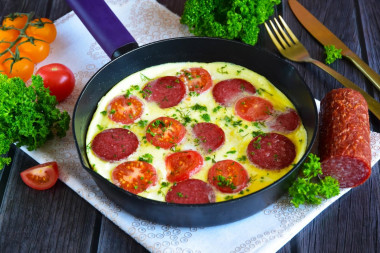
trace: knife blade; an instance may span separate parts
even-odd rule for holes
[[[316,18],[303,6],[299,2],[295,0],[289,0],[288,2],[291,9],[298,20],[314,38],[318,40],[321,44],[325,46],[329,45],[333,45],[337,48],[342,50],[342,55],[346,57],[353,62],[356,67],[374,84],[376,88],[380,91],[380,76],[353,52],[337,37],[326,27]]]

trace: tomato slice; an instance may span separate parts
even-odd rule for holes
[[[114,184],[124,189],[125,190],[135,194],[141,193],[151,186],[157,184],[157,176],[155,168],[150,164],[146,162],[142,161],[127,161],[119,165],[112,171],[112,175],[111,179]]]
[[[211,76],[208,71],[202,68],[188,68],[190,69],[182,70],[180,75],[179,77],[181,81],[185,83],[188,87],[189,91],[193,91],[199,93],[205,92],[207,90],[212,86],[212,81]]]
[[[50,188],[55,185],[57,181],[59,173],[58,170],[58,166],[56,162],[50,162],[42,164],[27,169],[20,173],[22,179],[25,184],[34,189],[39,190],[45,190]]]
[[[143,103],[137,98],[132,96],[127,98],[123,95],[121,95],[116,97],[112,100],[108,106],[107,110],[108,116],[112,121],[118,122],[124,124],[133,124],[136,119],[140,118],[143,112]]]
[[[185,127],[178,121],[172,118],[168,117],[159,117],[150,123],[147,128],[146,136],[147,140],[155,146],[160,148],[169,149],[173,147],[177,144],[182,141],[186,133]]]
[[[167,180],[170,182],[178,182],[183,181],[189,178],[200,170],[203,164],[203,159],[201,155],[195,151],[189,150],[187,151],[177,152],[170,155],[166,157],[165,161],[167,173]]]
[[[236,102],[235,107],[235,113],[242,118],[248,121],[258,121],[267,119],[272,113],[273,111],[273,105],[268,100],[255,96],[249,96],[240,99]]]
[[[220,191],[224,193],[235,193],[240,191],[246,187],[248,183],[249,179],[248,174],[244,167],[236,161],[230,160],[223,160],[214,164],[210,169],[208,173],[208,182],[216,187]]]

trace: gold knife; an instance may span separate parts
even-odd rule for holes
[[[288,2],[291,9],[299,21],[308,31],[308,32],[322,44],[325,46],[328,45],[333,45],[337,48],[342,50],[342,55],[350,59],[359,70],[374,84],[376,88],[380,91],[380,76],[353,52],[338,38],[316,18],[303,6],[299,2],[295,0],[289,0]]]

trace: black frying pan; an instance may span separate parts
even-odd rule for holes
[[[295,69],[283,60],[265,51],[239,42],[213,38],[199,38],[193,37],[172,39],[161,41],[138,47],[135,41],[105,3],[101,0],[66,0],[94,36],[105,51],[113,60],[100,69],[87,83],[79,97],[75,106],[72,122],[75,141],[83,167],[93,178],[98,186],[111,200],[136,217],[163,224],[179,226],[208,226],[227,223],[247,217],[261,210],[276,200],[285,193],[297,175],[300,165],[305,159],[316,137],[318,115],[314,99],[309,89]],[[298,111],[308,135],[306,153],[297,165],[282,178],[271,185],[259,191],[243,197],[223,202],[207,204],[185,205],[161,202],[148,199],[132,194],[116,186],[92,170],[88,162],[86,154],[86,137],[87,129],[100,99],[116,84],[131,74],[151,66],[172,62],[189,62],[210,62],[221,61],[234,63],[245,67],[266,77],[292,101]]]

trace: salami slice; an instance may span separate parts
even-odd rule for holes
[[[121,128],[112,128],[103,131],[96,135],[91,144],[91,148],[95,154],[95,155],[104,160],[109,161],[117,161],[126,158],[130,155],[135,152],[139,144],[139,142],[135,134],[129,130]]]
[[[224,132],[220,127],[215,124],[211,123],[197,123],[193,128],[194,133],[196,137],[197,141],[205,151],[209,153],[214,151],[224,144],[225,140],[225,136]]]
[[[184,83],[177,77],[173,76],[166,76],[154,80],[148,83],[143,89],[143,96],[147,101],[156,102],[160,108],[168,108],[173,107],[180,103],[185,96],[186,92],[186,87]]]
[[[224,106],[229,106],[233,105],[236,100],[242,97],[247,95],[251,95],[256,93],[256,90],[254,86],[249,82],[245,80],[241,79],[228,79],[217,83],[214,87],[212,91],[213,96],[216,102],[220,103]]]
[[[276,133],[267,133],[255,137],[249,144],[247,150],[247,155],[250,161],[255,165],[263,169],[270,170],[279,170],[284,168],[290,165],[293,161],[296,155],[296,151],[295,146],[290,139],[283,135]]]
[[[360,93],[351,89],[344,88],[331,91],[321,100],[320,121],[320,130],[319,153],[321,160],[322,171],[324,176],[332,176],[338,180],[341,188],[350,187],[355,187],[365,182],[369,177],[371,173],[371,166],[370,131],[368,109],[367,103]]]
[[[277,131],[286,133],[291,132],[297,129],[297,128],[300,124],[300,119],[297,113],[294,109],[290,109],[275,117],[274,120],[268,123],[269,127],[274,130]]]
[[[166,196],[166,202],[182,204],[204,204],[211,203],[215,202],[215,193],[212,187],[207,183],[197,179],[190,179],[183,181],[176,184],[170,188]]]
[[[250,96],[239,99],[236,103],[235,106],[235,113],[240,117],[245,120],[253,122],[254,121],[261,121],[265,120],[270,117],[273,111],[273,106],[271,102],[265,99],[255,96]]]

